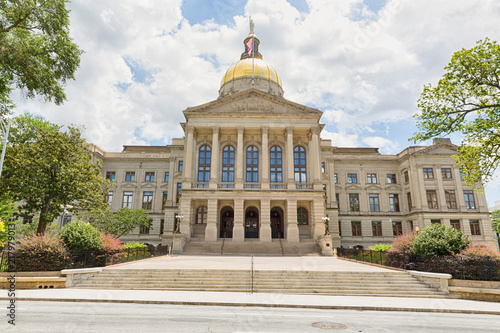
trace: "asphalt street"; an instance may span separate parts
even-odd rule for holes
[[[5,315],[0,325],[0,332],[69,332],[74,333],[85,332],[177,332],[181,333],[210,332],[327,332],[456,332],[499,332],[500,318],[496,315],[458,314],[415,312],[362,311],[278,308],[202,306],[106,303],[65,302],[38,302],[18,301],[16,305],[16,326],[8,324]]]

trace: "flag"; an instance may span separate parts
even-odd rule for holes
[[[251,56],[253,53],[253,37],[250,37],[252,38],[248,40],[246,44],[248,48],[248,56]]]

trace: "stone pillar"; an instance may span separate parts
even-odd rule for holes
[[[166,206],[174,206],[176,203],[176,191],[174,178],[175,170],[175,164],[176,160],[175,157],[172,157],[169,162],[169,181],[167,186],[167,190],[168,192]],[[165,177],[164,173],[162,176]]]
[[[312,238],[317,241],[320,237],[325,235],[325,222],[321,219],[326,216],[325,215],[324,205],[324,201],[321,197],[321,199],[315,199],[313,202],[313,210],[311,218],[311,222],[313,225],[313,233]]]
[[[412,184],[411,188],[415,188],[418,186],[420,194],[415,196],[416,202],[416,206],[417,210],[421,210],[426,211],[429,209],[428,206],[426,193],[425,182],[423,176],[423,168],[418,166],[417,171],[417,184],[419,185],[415,186],[416,185]],[[420,203],[420,206],[417,205]]]
[[[287,127],[286,130],[287,137],[286,148],[287,173],[288,181],[288,189],[295,189],[294,170],[293,148],[293,128],[291,127]],[[296,215],[296,212],[293,214]]]
[[[217,126],[213,126],[212,129],[213,135],[212,139],[211,160],[211,164],[210,181],[209,188],[213,189],[217,189],[218,177],[217,178],[218,174],[219,163],[219,134],[220,128]]]
[[[233,238],[233,242],[240,242],[240,243],[244,242],[245,233],[244,224],[244,200],[242,199],[235,199],[234,202],[234,215]]]
[[[272,241],[272,237],[270,216],[270,200],[265,199],[261,199],[260,204],[261,204],[260,221],[261,221],[259,231],[259,237],[261,242],[270,242]]]
[[[313,183],[318,184],[321,182],[321,161],[319,141],[319,134],[321,130],[321,127],[317,127],[311,128],[312,138],[312,149],[311,153],[312,157],[311,159],[312,161],[311,165],[312,169],[312,173]],[[321,190],[321,183],[319,188]]]
[[[437,189],[438,207],[440,211],[443,211],[448,210],[445,197],[443,182],[442,177],[441,168],[440,166],[436,166],[435,175],[435,177],[437,181]]]
[[[238,189],[243,189],[244,162],[244,150],[243,152],[244,146],[243,137],[244,131],[244,127],[237,127],[237,140],[236,157],[236,161],[235,165],[236,171],[235,188]]]
[[[186,128],[187,135],[185,151],[184,160],[183,159],[184,166],[184,170],[183,174],[184,178],[183,184],[183,188],[187,189],[191,189],[192,173],[193,155],[194,133],[195,127],[187,125]]]
[[[287,199],[287,217],[286,232],[286,236],[287,242],[299,242],[299,231],[297,221],[297,200],[293,199]]]
[[[207,223],[205,231],[205,241],[208,242],[213,242],[217,241],[218,237],[217,236],[217,226],[218,204],[218,200],[216,199],[209,199],[208,201],[207,214]]]
[[[180,233],[184,235],[187,239],[189,241],[192,233],[191,229],[191,199],[183,197],[180,202],[179,206],[180,210],[180,215],[184,216],[183,217],[182,221],[180,224]]]
[[[269,157],[268,136],[269,128],[267,127],[262,127],[261,132],[262,130],[262,175],[261,188],[264,189],[269,189]]]
[[[464,200],[462,181],[460,177],[460,173],[459,168],[454,168],[454,176],[456,180],[455,185],[456,183],[456,192],[457,208],[462,212],[466,212],[467,210],[465,204],[465,198]]]

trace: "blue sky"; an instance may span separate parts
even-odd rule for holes
[[[68,100],[64,105],[43,104],[40,100],[26,101],[19,97],[18,112],[38,113],[59,124],[77,124],[85,126],[87,139],[107,151],[120,151],[124,144],[162,145],[184,135],[179,124],[184,120],[181,110],[217,99],[220,79],[228,67],[238,59],[243,49],[243,39],[248,32],[248,16],[252,16],[264,59],[275,67],[282,79],[286,99],[317,108],[324,112],[322,137],[330,139],[335,146],[379,147],[382,154],[396,154],[413,143],[407,140],[416,130],[413,116],[418,110],[416,104],[424,84],[436,84],[454,51],[474,46],[477,40],[487,37],[499,41],[500,1],[490,0],[257,0],[111,0],[103,1],[73,0],[69,5],[71,12],[71,35],[85,52],[75,81],[68,82],[66,89]],[[500,178],[496,177],[485,189],[490,206],[500,198]],[[453,135],[452,140],[458,144],[461,138]]]

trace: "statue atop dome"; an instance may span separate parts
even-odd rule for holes
[[[251,16],[249,16],[249,24],[250,30],[249,34],[254,34],[254,23],[252,19],[251,20]]]

